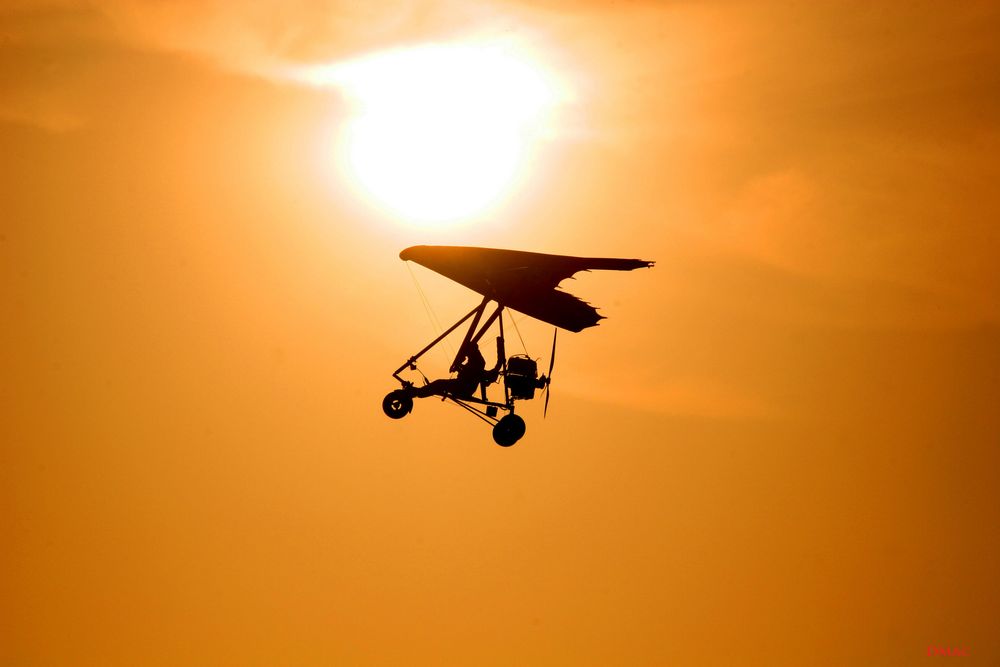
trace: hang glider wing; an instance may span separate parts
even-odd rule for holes
[[[602,317],[593,306],[558,288],[559,283],[580,271],[599,270],[625,271],[654,266],[652,261],[633,259],[589,258],[487,248],[446,246],[414,246],[400,252],[400,259],[415,262],[503,305],[550,324],[574,332],[596,325]]]

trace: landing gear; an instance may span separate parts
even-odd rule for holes
[[[395,390],[386,395],[382,403],[383,412],[389,417],[393,419],[401,419],[411,412],[413,407],[413,400],[409,393],[401,389]]]
[[[509,447],[516,443],[524,434],[526,429],[524,420],[520,417],[514,414],[508,414],[498,421],[493,428],[493,438],[496,443],[503,447]]]

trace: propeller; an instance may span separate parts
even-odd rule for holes
[[[543,419],[547,414],[547,408],[549,403],[551,379],[554,366],[556,345],[558,329],[556,328],[554,331],[552,348],[549,367],[547,376],[544,376],[545,384],[545,398],[543,410]]]

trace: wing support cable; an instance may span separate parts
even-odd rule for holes
[[[515,318],[513,312],[512,312],[510,316],[511,323],[512,323],[522,345],[522,347],[526,356],[531,356],[528,352],[522,336],[520,332]]]
[[[420,300],[423,306],[432,330],[435,335],[439,334],[443,328],[431,304],[428,296],[427,296],[409,262],[404,263],[418,294]],[[445,350],[441,353],[451,357],[452,352],[450,344],[446,341],[444,341]]]

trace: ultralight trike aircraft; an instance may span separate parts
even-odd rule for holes
[[[426,346],[408,359],[392,374],[402,387],[387,394],[382,403],[383,412],[392,419],[400,419],[412,411],[415,398],[436,396],[453,402],[492,426],[494,442],[508,448],[525,435],[524,419],[514,413],[516,401],[533,399],[537,390],[544,390],[546,412],[555,357],[556,337],[559,328],[575,332],[597,325],[602,317],[593,306],[558,288],[559,283],[580,271],[599,270],[627,271],[654,266],[654,262],[638,259],[588,258],[497,249],[449,246],[414,246],[401,251],[400,259],[413,261],[469,288],[484,297],[479,304]],[[503,309],[512,309],[556,327],[547,374],[539,375],[537,362],[526,355],[505,355]],[[406,369],[419,372],[416,361],[462,325],[471,320],[450,370],[457,377],[426,381],[422,387],[400,376]],[[497,365],[488,371],[478,343],[494,323],[498,323]],[[502,379],[503,400],[490,400],[486,388]],[[499,411],[507,413],[498,419]]]

